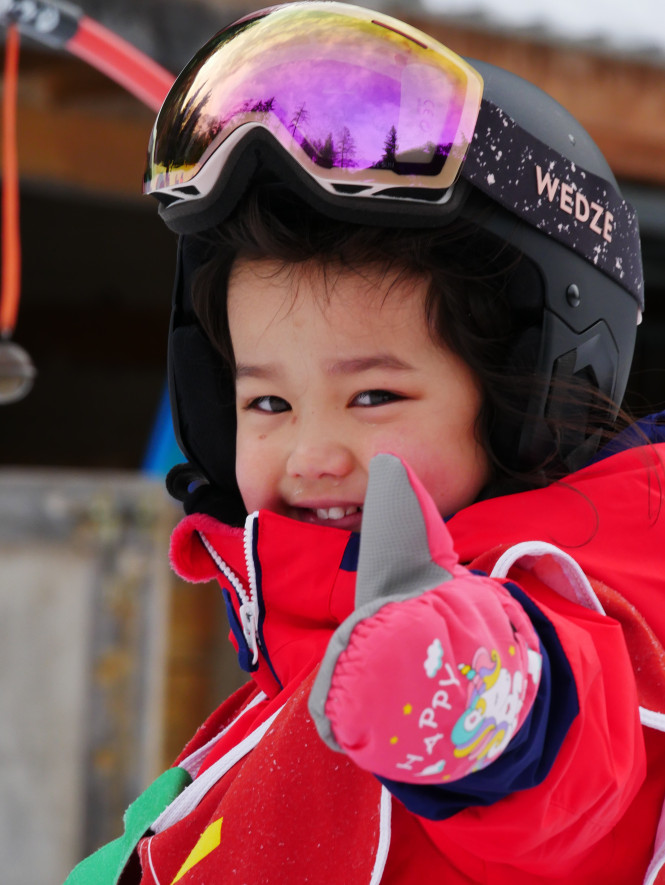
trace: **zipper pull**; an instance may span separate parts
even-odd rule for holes
[[[252,665],[256,664],[258,660],[258,605],[256,601],[256,582],[253,561],[249,573],[249,586],[247,590],[240,579],[222,558],[202,531],[197,533],[220,572],[225,576],[233,588],[240,603],[239,610],[239,618],[244,639],[252,656]],[[244,542],[245,555],[248,562],[248,552],[251,548],[252,526],[248,519]]]
[[[256,664],[258,660],[258,622],[256,606],[253,600],[244,600],[240,606],[239,611],[239,615],[244,637],[252,655],[252,664]]]
[[[254,560],[254,543],[255,535],[258,525],[259,513],[256,511],[248,515],[245,523],[244,542],[244,549],[246,566],[249,584],[249,594],[243,599],[239,612],[244,635],[247,643],[253,655],[252,664],[256,664],[258,660],[258,593],[256,571]]]

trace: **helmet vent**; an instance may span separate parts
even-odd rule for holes
[[[343,184],[333,183],[333,187],[338,193],[345,194],[356,194],[368,190],[368,186],[363,185]]]
[[[154,196],[157,201],[164,206],[168,207],[172,205],[181,201],[181,198],[171,194],[163,193],[155,193]]]
[[[450,193],[450,189],[440,189],[434,190],[409,187],[395,187],[385,189],[375,195],[393,198],[403,198],[413,200],[421,200],[425,202],[439,203],[444,202],[445,195]]]

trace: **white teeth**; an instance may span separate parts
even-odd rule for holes
[[[322,520],[337,520],[360,511],[359,506],[350,506],[346,508],[339,506],[328,508],[322,508],[316,509],[316,517]]]

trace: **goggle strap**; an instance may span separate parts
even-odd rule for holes
[[[636,213],[629,203],[622,199],[609,182],[575,164],[524,130],[500,108],[483,99],[472,144],[461,174],[478,189],[533,227],[544,232],[580,255],[603,271],[631,294],[643,310],[644,303],[639,232]]]

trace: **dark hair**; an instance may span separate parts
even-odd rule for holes
[[[441,229],[408,229],[366,226],[343,223],[317,213],[279,184],[253,187],[230,218],[206,235],[210,258],[197,273],[192,290],[193,307],[204,330],[230,368],[235,365],[227,320],[226,289],[233,262],[238,257],[276,259],[286,265],[314,262],[326,272],[346,269],[362,273],[370,267],[378,268],[390,279],[424,275],[430,281],[424,311],[433,339],[444,344],[464,360],[476,376],[483,394],[475,431],[493,466],[493,477],[483,497],[544,485],[569,473],[572,466],[560,457],[558,446],[534,464],[517,454],[521,428],[526,420],[528,399],[542,381],[534,375],[542,318],[542,281],[534,265],[507,245],[465,220]],[[570,414],[586,415],[596,385],[577,381],[558,386],[549,402],[579,397],[583,409],[563,410],[567,416],[554,429],[549,418],[548,427],[559,440],[572,433],[583,440],[588,427],[571,426]],[[609,403],[594,403],[594,425],[610,435],[616,408]]]

